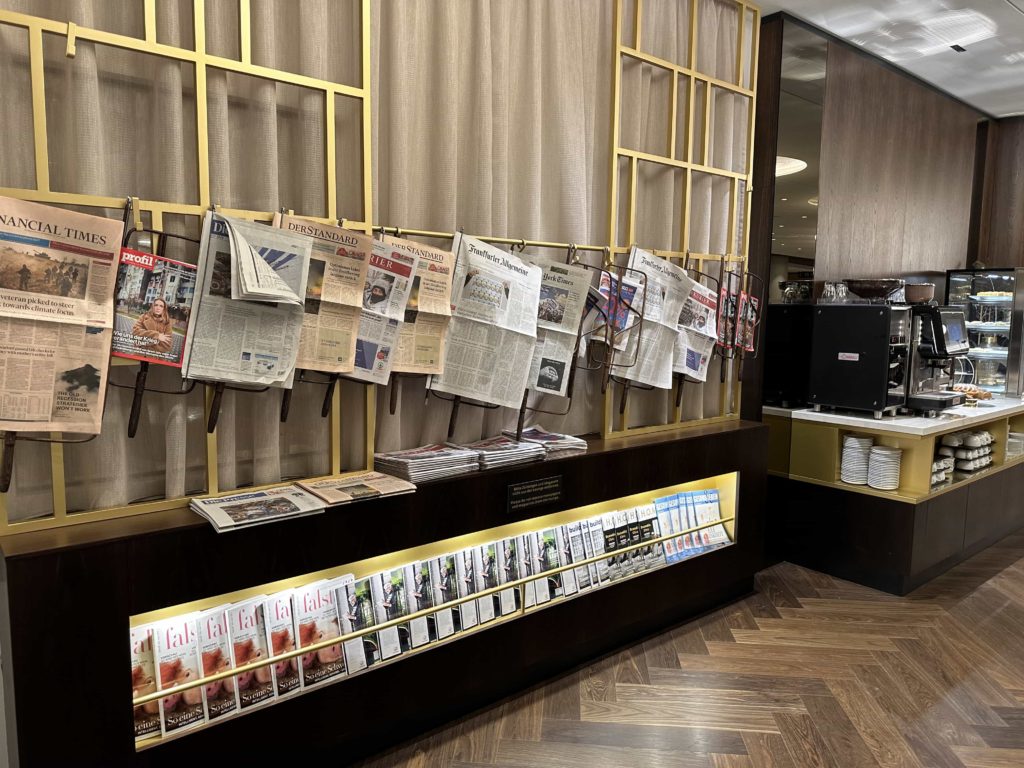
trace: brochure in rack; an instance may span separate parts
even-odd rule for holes
[[[232,665],[227,613],[228,605],[222,605],[199,614],[196,623],[198,639],[199,673],[204,677],[230,669]],[[232,677],[203,686],[207,719],[212,721],[235,713],[239,708],[236,679]]]
[[[161,734],[165,736],[176,731],[197,726],[205,722],[204,693],[203,687],[194,687],[178,692],[173,692],[174,687],[200,679],[197,651],[196,613],[188,613],[159,623],[153,627],[158,690],[170,692],[160,699]]]
[[[132,698],[154,693],[157,689],[155,670],[152,626],[131,627],[130,634],[131,662],[132,666]],[[139,740],[159,734],[161,730],[159,711],[159,701],[154,701],[133,708],[133,717],[135,738]]]

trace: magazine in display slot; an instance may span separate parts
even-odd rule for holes
[[[642,540],[638,510],[635,508],[630,508],[625,511],[627,523],[627,531],[629,539],[628,544],[633,570],[637,572],[644,570],[647,566],[643,548],[640,547]]]
[[[264,618],[265,597],[261,596],[228,606],[227,613],[232,666],[236,668],[270,658],[267,629]],[[245,710],[273,700],[275,692],[272,664],[236,675],[233,679],[238,693],[240,710]]]
[[[413,562],[404,567],[404,583],[406,588],[408,613],[412,614],[432,608],[434,604],[428,562]],[[409,621],[410,630],[411,646],[415,648],[425,645],[433,640],[431,623],[426,615]]]
[[[174,692],[175,687],[200,679],[197,651],[196,613],[192,612],[170,619],[153,626],[158,690],[170,692],[160,699],[161,736],[166,736],[174,732],[200,725],[205,722],[204,693],[202,686],[185,689],[179,692]]]
[[[530,578],[536,575],[535,564],[532,551],[532,537],[529,533],[516,537],[516,552],[518,559],[521,578]],[[532,579],[525,584],[524,592],[525,608],[532,608],[539,602],[544,602],[544,600],[538,600],[538,580]],[[543,594],[547,596],[547,586],[546,581],[542,580],[544,584]]]
[[[342,635],[334,585],[325,579],[295,589],[293,593],[293,608],[294,634],[298,641],[298,647],[304,648]],[[341,643],[306,653],[299,657],[300,686],[306,690],[342,677],[346,672]]]
[[[342,635],[346,635],[373,627],[376,623],[369,577],[356,579],[350,574],[337,579],[334,585],[341,624]],[[351,675],[381,661],[379,640],[376,633],[368,633],[359,638],[347,640],[343,645],[346,667]]]
[[[500,584],[507,584],[517,581],[521,578],[520,560],[517,537],[508,537],[497,542],[500,551],[499,558],[498,579]],[[516,612],[519,600],[518,595],[518,589],[514,587],[502,590],[499,594],[499,610],[501,615],[508,615]]]
[[[602,515],[589,519],[588,526],[589,540],[594,557],[601,555],[606,552],[605,546],[606,542]],[[610,558],[597,561],[595,567],[597,582],[602,584],[608,581],[612,576],[610,565]]]
[[[429,560],[430,579],[433,589],[435,605],[439,606],[458,598],[458,593],[455,581],[455,558],[453,553]],[[456,622],[456,612],[450,608],[443,608],[434,614],[436,633],[438,640],[451,636],[457,631]]]
[[[694,492],[684,492],[679,494],[680,510],[680,516],[685,519],[685,528],[690,529],[696,528],[699,524],[696,516],[696,512],[694,504]],[[700,531],[693,531],[684,537],[684,543],[687,549],[699,553],[703,551]]]
[[[473,550],[469,548],[455,554],[456,580],[459,598],[469,597],[475,594],[477,590],[473,557]],[[463,603],[458,607],[461,619],[461,629],[464,631],[476,626],[480,621],[476,600],[472,600]]]
[[[493,544],[471,548],[475,592],[479,592],[491,586],[497,586],[497,569],[496,556]],[[495,596],[487,595],[477,599],[478,615],[481,624],[495,619]]]
[[[292,609],[292,590],[285,590],[268,597],[264,605],[264,618],[271,655],[275,657],[296,649]],[[299,665],[297,656],[277,662],[273,666],[273,676],[276,698],[280,698],[298,693],[300,689]]]
[[[587,559],[583,528],[586,522],[575,521],[564,526],[564,537],[567,541],[571,562],[579,562]],[[585,591],[593,585],[589,566],[584,565],[577,567],[574,571],[576,582],[580,591]]]
[[[620,554],[613,554],[619,547],[619,538],[617,528],[617,512],[610,512],[601,516],[603,551],[613,555],[604,561],[606,565],[610,579],[616,579],[624,575]],[[623,540],[627,539],[629,535],[624,535]],[[623,516],[623,528],[625,525],[625,521]]]
[[[651,541],[667,534],[662,532],[657,512],[654,504],[646,504],[637,508],[640,524],[641,540],[646,541]],[[659,567],[667,562],[663,544],[657,543],[645,547],[644,552],[645,560],[649,563],[648,568]]]
[[[206,677],[232,668],[227,612],[227,604],[200,613],[196,619],[197,637],[197,648],[200,676]],[[207,684],[203,688],[207,720],[211,721],[233,714],[239,710],[239,704],[235,677],[230,677],[223,680]]]
[[[375,574],[370,580],[370,585],[375,621],[378,625],[406,615],[404,587],[404,575],[400,568]],[[407,623],[380,629],[377,634],[379,639],[382,661],[399,655],[410,648],[409,639],[409,629]]]
[[[631,574],[639,568],[635,558],[638,554],[629,549],[631,542],[631,537],[627,510],[619,510],[614,512],[615,536],[615,548],[617,552],[617,560],[621,575],[626,576]]]
[[[559,526],[554,529],[555,543],[559,567],[571,565],[574,561],[572,556],[569,537],[565,526]],[[577,593],[579,589],[575,569],[564,570],[559,576],[562,584],[562,596],[569,596]]]
[[[130,640],[132,675],[132,697],[135,698],[156,692],[157,688],[155,669],[152,626],[131,627]],[[159,701],[154,701],[133,708],[134,735],[137,741],[161,733],[161,723]]]
[[[111,352],[113,356],[181,368],[184,351],[185,337],[196,287],[196,266],[160,256],[122,247],[120,251],[115,291],[115,315]]]
[[[673,523],[671,505],[674,500],[676,508],[676,521],[678,521],[678,501],[674,495],[655,499],[654,503],[660,535],[667,535],[676,533],[680,528]],[[680,557],[681,537],[676,537],[665,541],[664,546],[664,558],[666,563],[670,564],[676,562]]]
[[[584,551],[585,558],[589,560],[597,556],[592,543],[590,527],[593,519],[580,521],[580,533]],[[596,561],[587,565],[591,587],[597,588],[600,584],[600,578]]]
[[[563,576],[555,571],[561,564],[561,554],[559,549],[558,528],[548,528],[534,533],[538,573],[548,573],[547,580],[552,600],[563,596]]]

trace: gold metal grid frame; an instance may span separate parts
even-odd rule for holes
[[[28,39],[34,142],[35,189],[0,187],[0,195],[48,204],[105,209],[122,209],[125,198],[54,191],[50,185],[43,42],[45,33],[66,38],[65,56],[74,58],[79,40],[191,64],[194,70],[198,196],[196,203],[134,199],[135,228],[141,228],[141,213],[148,212],[152,230],[163,231],[165,214],[202,217],[211,205],[210,174],[207,73],[210,69],[232,72],[323,93],[324,99],[326,217],[316,219],[328,224],[338,223],[336,153],[336,97],[359,99],[361,106],[362,221],[347,220],[346,226],[370,233],[373,219],[370,28],[370,0],[360,0],[361,83],[356,87],[253,64],[250,0],[237,0],[240,61],[207,53],[206,39],[205,0],[192,0],[194,49],[170,46],[157,41],[156,0],[144,0],[144,37],[137,38],[0,9],[0,24],[25,29]],[[63,445],[54,442],[50,446],[53,516],[10,523],[5,495],[0,495],[0,535],[22,532],[181,507],[188,499],[166,499],[92,511],[69,512],[67,508]],[[337,387],[329,419],[331,476],[341,474],[342,449],[341,388]],[[374,386],[365,386],[364,467],[372,467],[376,411]],[[206,435],[205,451],[207,494],[221,494],[218,481],[217,432]],[[217,207],[222,214],[257,221],[271,221],[274,212]],[[210,408],[213,387],[207,385],[205,395],[206,410]]]
[[[619,242],[636,243],[638,176],[641,161],[683,172],[683,193],[678,250],[652,250],[656,255],[705,273],[710,265],[718,265],[722,272],[737,271],[746,288],[752,177],[760,8],[744,0],[728,0],[736,5],[738,22],[734,81],[724,80],[698,70],[699,8],[711,0],[690,0],[688,60],[683,63],[666,60],[642,51],[643,0],[633,0],[632,19],[624,20],[624,0],[615,0],[612,110],[611,115],[611,163],[609,177],[609,218],[608,241],[614,258],[619,264],[630,249]],[[667,127],[668,155],[654,154],[622,146],[620,131],[622,112],[622,70],[627,61],[639,62],[669,75],[669,123]],[[719,254],[694,253],[689,250],[693,180],[696,173],[727,180],[730,186],[727,241],[731,251]],[[670,430],[685,424],[704,424],[738,419],[740,394],[738,367],[733,359],[721,359],[728,372],[721,386],[719,416],[683,422],[681,406],[675,406],[667,424],[629,428],[629,401],[619,413],[619,393],[614,386],[607,386],[603,404],[602,433],[605,438]],[[747,98],[747,145],[743,171],[715,167],[711,162],[712,94],[715,88]],[[680,83],[687,87],[684,121],[686,136],[678,136]],[[703,84],[702,126],[697,124],[697,83]],[[628,163],[628,184],[620,184],[620,160]],[[625,233],[619,230],[619,211],[625,199]],[[625,44],[623,40],[627,21],[631,26],[633,46]],[[749,48],[745,49],[747,32],[751,35]],[[683,151],[677,150],[682,139]]]

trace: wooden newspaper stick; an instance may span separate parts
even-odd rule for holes
[[[139,365],[139,370],[136,377],[133,396],[128,423],[128,429],[127,433],[129,438],[133,438],[136,436],[149,368],[149,362],[145,361],[141,361]]]

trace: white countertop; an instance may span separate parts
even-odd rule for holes
[[[762,413],[765,415],[769,415],[786,418],[790,418],[796,409],[770,406],[762,406]]]
[[[978,406],[960,406],[944,410],[935,418],[916,416],[885,416],[880,419],[852,412],[815,411],[811,408],[791,411],[791,419],[844,426],[867,431],[879,431],[924,436],[966,429],[985,422],[1013,415],[1024,413],[1024,401],[1018,398],[994,397],[988,401],[979,401]]]

